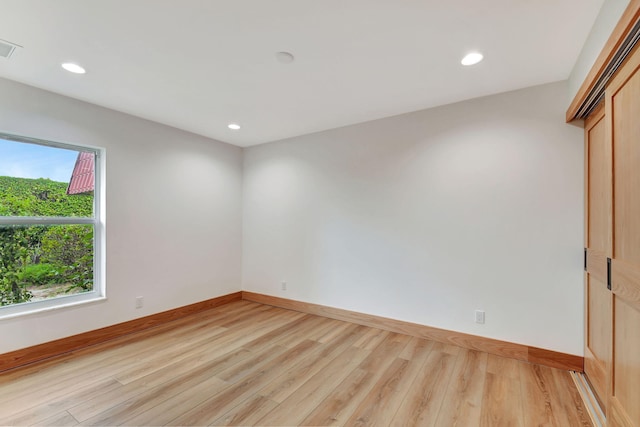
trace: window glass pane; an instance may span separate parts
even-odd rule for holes
[[[95,178],[94,168],[96,155],[92,152],[82,152],[69,149],[0,139],[0,216],[72,217],[93,217]]]
[[[91,291],[93,290],[94,242],[94,225],[0,225],[0,306],[31,302]]]

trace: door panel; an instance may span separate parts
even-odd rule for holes
[[[640,263],[635,264],[615,259],[612,262],[612,290],[616,296],[623,299],[638,310],[640,310]]]
[[[604,283],[587,275],[587,291],[586,295],[587,305],[587,317],[585,363],[585,373],[604,412],[606,410],[608,379],[607,375],[609,352],[609,345],[611,338],[611,295]]]
[[[614,234],[615,238],[614,253],[616,259],[627,261],[640,264],[640,198],[638,194],[640,187],[640,99],[640,74],[634,73],[628,81],[612,96],[614,148]]]
[[[612,142],[613,158],[613,253],[611,265],[611,284],[613,296],[613,328],[611,354],[610,407],[611,411],[610,424],[616,425],[640,427],[640,119],[640,52],[637,46],[607,88],[606,95],[608,133]]]
[[[610,257],[610,252],[589,249],[588,247],[587,252],[587,271],[589,276],[596,279],[606,287],[608,275],[607,258]]]
[[[611,251],[611,159],[610,148],[606,136],[606,127],[604,117],[604,109],[601,108],[593,112],[585,124],[585,240],[587,251],[585,282],[585,373],[604,411],[606,412],[611,331],[611,293],[607,288],[607,260]]]
[[[588,340],[588,346],[596,358],[602,361],[607,361],[609,354],[609,343],[611,335],[611,318],[610,293],[607,288],[605,283],[593,278],[588,278],[588,311],[589,315]],[[602,391],[606,392],[606,386]]]
[[[606,139],[604,115],[600,113],[593,117],[593,123],[587,123],[588,161],[588,218],[587,249],[604,253],[608,252],[610,246],[609,231],[610,226],[609,209],[611,195],[609,178],[610,172],[609,154]]]
[[[614,356],[614,371],[613,376],[614,394],[627,416],[634,426],[640,425],[640,366],[637,361],[640,354],[640,332],[637,328],[640,324],[640,310],[636,307],[630,305],[620,298],[615,299],[615,316],[614,321],[615,325],[614,340],[617,344]]]

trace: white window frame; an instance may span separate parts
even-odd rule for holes
[[[93,272],[94,276],[93,290],[79,294],[59,296],[40,301],[20,303],[0,307],[0,320],[13,317],[68,307],[106,299],[105,270],[105,255],[104,190],[104,149],[82,145],[77,145],[20,136],[8,133],[0,132],[0,139],[21,143],[25,143],[72,150],[79,152],[91,152],[95,154],[94,165],[94,179],[93,218],[55,217],[14,217],[0,216],[0,225],[94,225],[94,235]]]

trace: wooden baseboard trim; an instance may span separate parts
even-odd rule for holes
[[[325,306],[244,291],[230,294],[114,325],[7,353],[0,355],[0,372],[42,361],[109,341],[129,334],[147,329],[242,299],[259,303],[354,323],[423,338],[524,361],[562,369],[583,372],[584,361],[583,357],[457,332],[361,313]]]
[[[580,356],[568,354],[540,348],[529,346],[527,346],[527,361],[531,363],[578,372],[584,372],[584,358]]]
[[[242,299],[242,292],[233,293],[144,317],[95,330],[64,338],[3,354],[0,354],[0,372],[38,362],[118,338],[136,332],[150,328],[223,305]]]
[[[461,347],[547,366],[574,371],[583,372],[584,362],[584,357],[528,346],[457,332],[366,314],[325,306],[261,294],[243,291],[241,299],[326,317],[413,336],[456,345]]]

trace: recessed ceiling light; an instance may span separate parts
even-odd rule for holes
[[[284,64],[288,64],[293,62],[295,58],[294,55],[289,52],[281,51],[283,52],[278,52],[275,54],[277,61]]]
[[[238,130],[242,127],[241,126],[235,123],[230,123],[229,125],[228,123],[228,128],[232,130]]]
[[[477,52],[472,52],[468,54],[461,60],[461,65],[468,66],[473,65],[478,63],[483,60],[483,56],[481,53]]]
[[[74,63],[62,63],[62,68],[72,73],[78,74],[82,74],[86,73],[86,70],[82,67]]]

